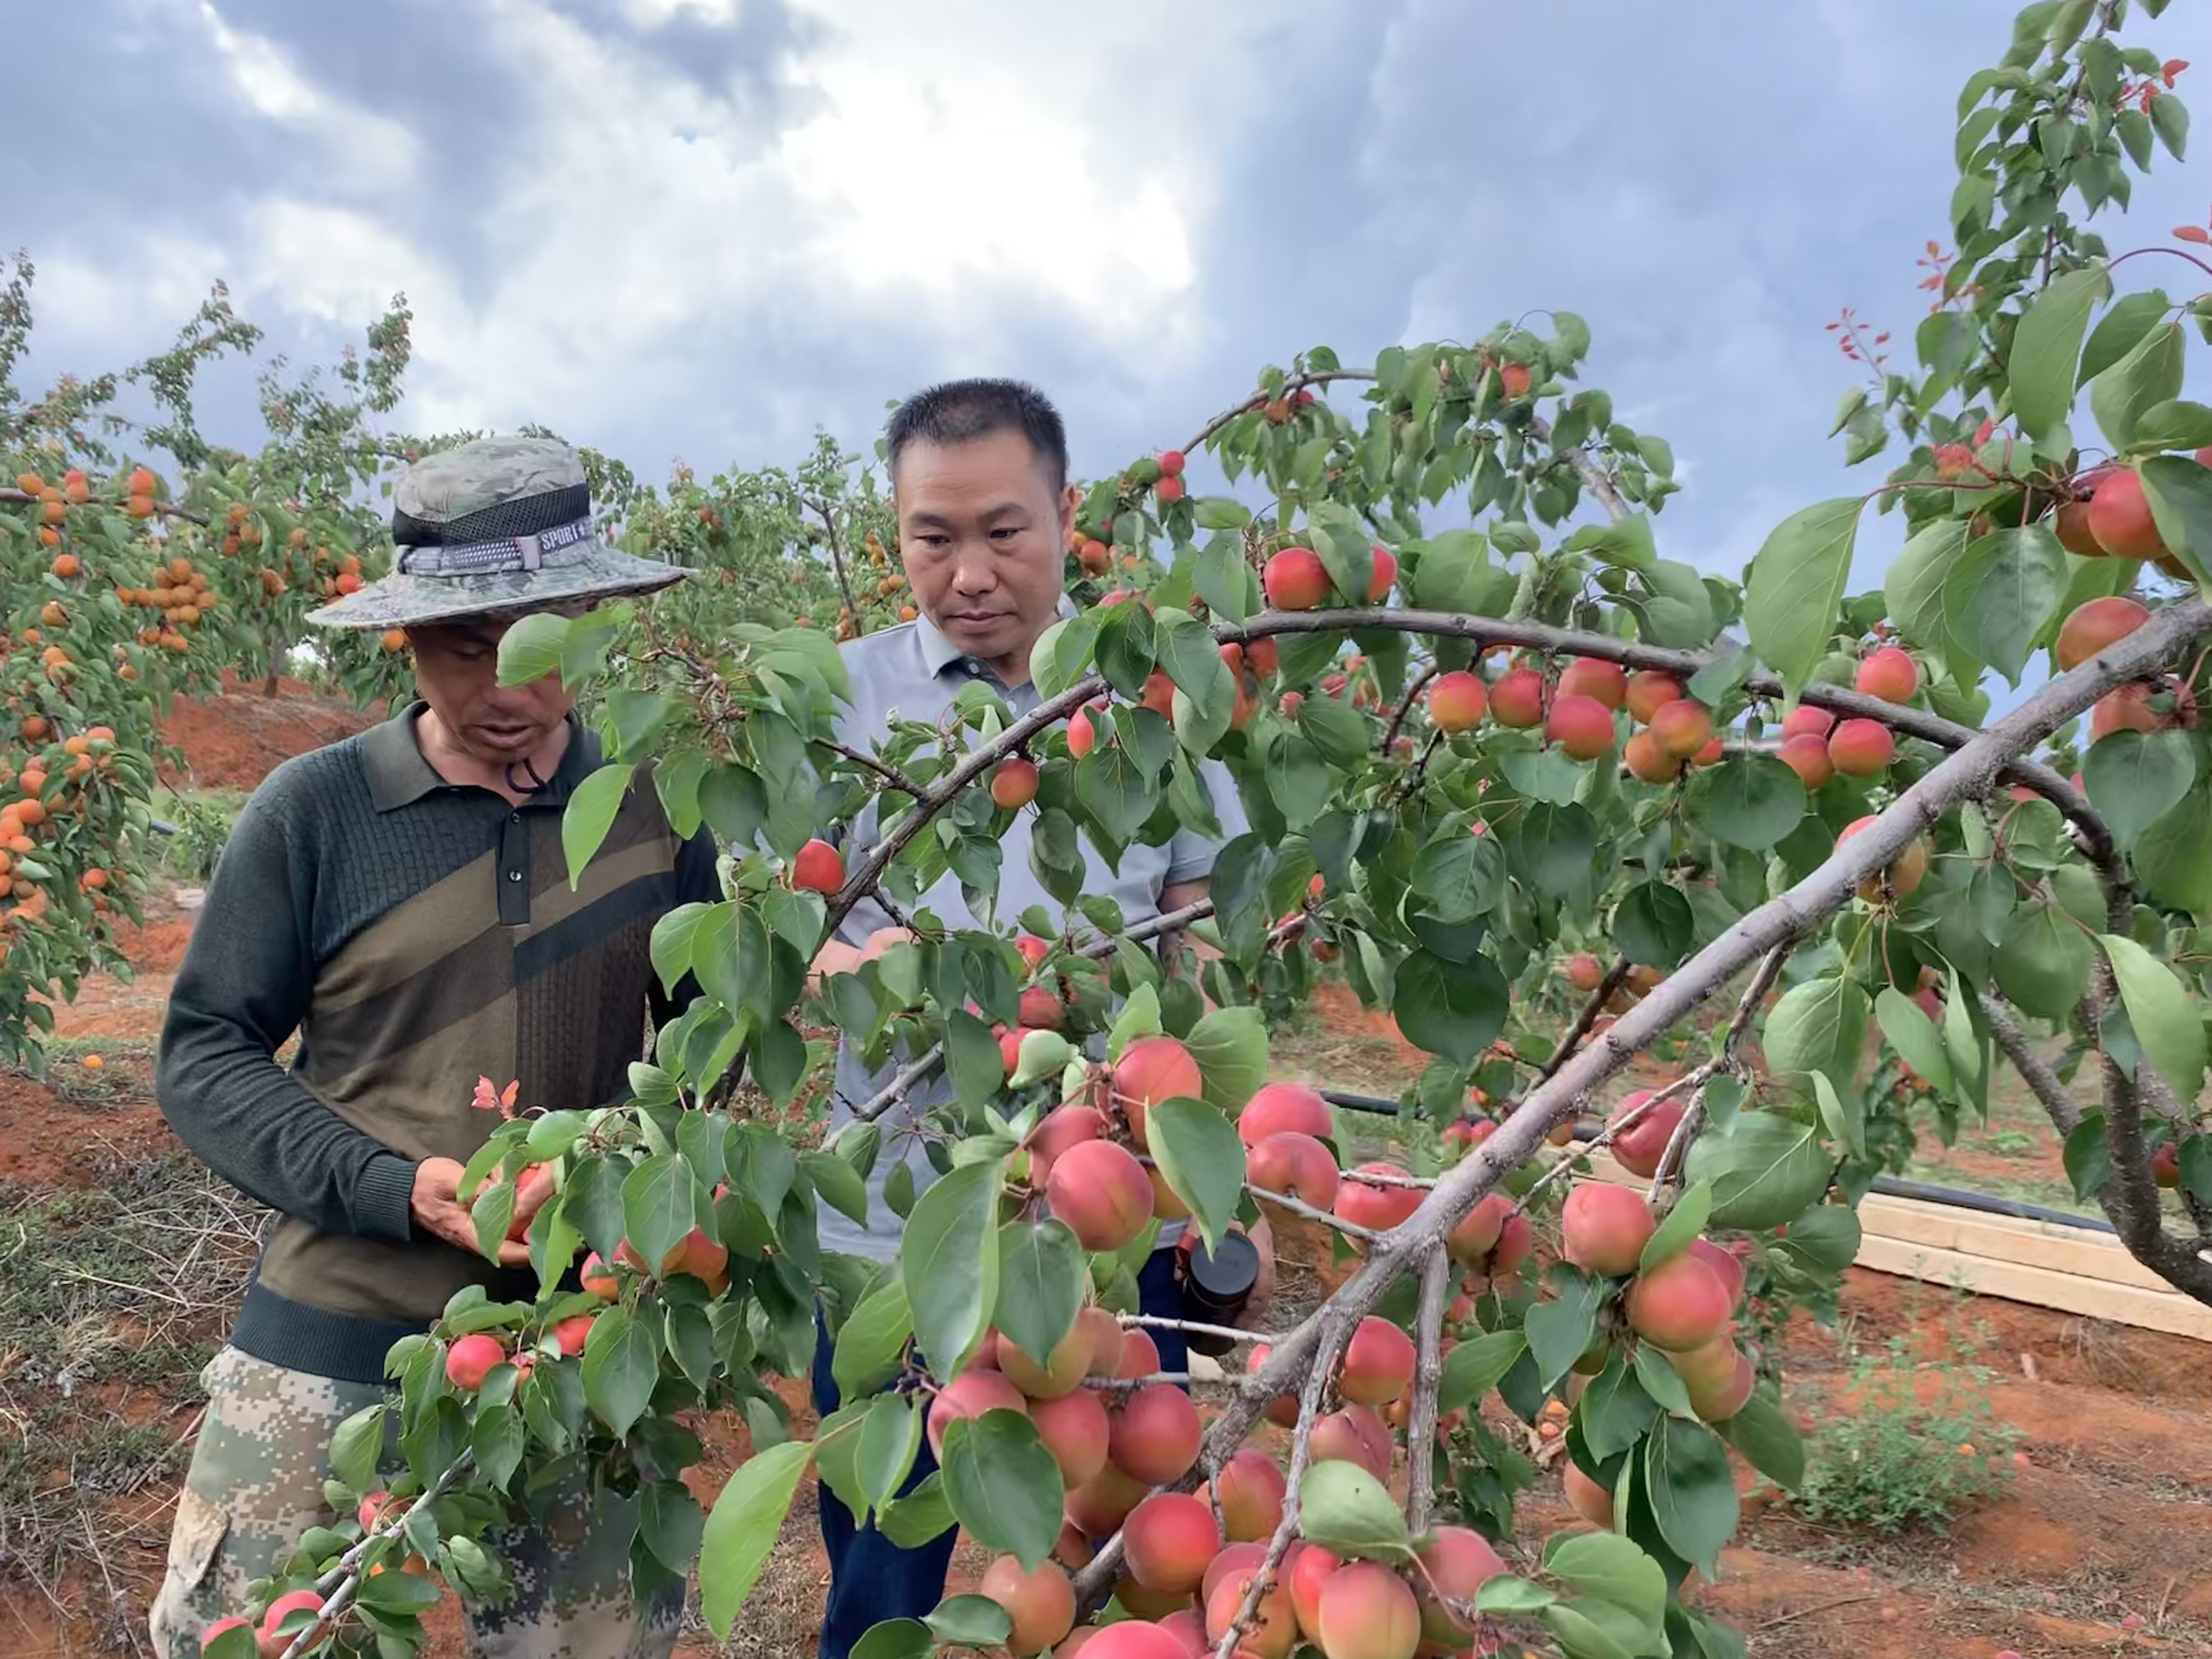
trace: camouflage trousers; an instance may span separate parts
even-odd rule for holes
[[[307,1528],[334,1520],[324,1494],[331,1438],[345,1418],[386,1396],[383,1389],[286,1370],[226,1346],[202,1373],[209,1403],[173,1525],[167,1573],[149,1618],[155,1659],[198,1659],[202,1629],[219,1618],[245,1611],[247,1583],[275,1574]],[[533,1515],[535,1524],[507,1529],[484,1540],[501,1557],[514,1584],[514,1596],[501,1606],[465,1607],[470,1652],[484,1659],[667,1659],[683,1615],[680,1589],[640,1607],[632,1603],[628,1559],[635,1500],[602,1497],[595,1515],[579,1494],[555,1492]]]

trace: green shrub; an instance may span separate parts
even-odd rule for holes
[[[1946,1364],[1915,1368],[1894,1340],[1885,1360],[1863,1355],[1853,1365],[1849,1389],[1836,1416],[1814,1436],[1805,1479],[1795,1501],[1798,1511],[1814,1521],[1893,1534],[1919,1528],[1946,1531],[1953,1518],[1995,1498],[2008,1483],[2018,1432],[1996,1418],[1985,1397],[1989,1372]]]

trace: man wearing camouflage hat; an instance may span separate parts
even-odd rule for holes
[[[682,902],[719,898],[711,836],[677,837],[648,783],[634,787],[573,893],[561,844],[562,807],[601,758],[558,676],[502,688],[496,670],[499,638],[519,615],[653,592],[686,573],[612,550],[597,535],[579,458],[557,441],[495,437],[427,456],[397,481],[395,574],[313,615],[321,626],[405,631],[422,699],[372,731],[284,763],[256,792],[236,823],[176,981],[162,1036],[156,1089],[165,1115],[215,1170],[278,1212],[230,1340],[203,1377],[210,1398],[150,1623],[157,1656],[196,1656],[207,1624],[245,1611],[247,1583],[278,1572],[304,1530],[332,1519],[324,1496],[331,1434],[348,1416],[385,1398],[384,1356],[395,1340],[427,1328],[462,1287],[479,1283],[495,1300],[534,1294],[524,1243],[505,1243],[497,1265],[480,1255],[459,1176],[499,1118],[471,1104],[477,1078],[519,1080],[524,1103],[584,1109],[623,1096],[655,993],[647,945],[653,921]],[[510,1601],[468,1610],[473,1650],[485,1655],[647,1659],[673,1647],[683,1594],[632,1596],[628,1556],[636,1501],[611,1492],[543,1498],[493,1543],[514,1582]],[[519,1195],[524,1218],[550,1195],[543,1188]],[[276,1054],[296,1031],[301,1043],[288,1068]]]

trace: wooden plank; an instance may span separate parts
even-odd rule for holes
[[[1863,1240],[1856,1264],[1865,1267],[2085,1316],[2212,1342],[2212,1310],[2172,1291],[2159,1291],[1870,1235]]]
[[[1859,1208],[1864,1234],[1856,1265],[2069,1313],[2212,1341],[2212,1310],[2176,1291],[2137,1261],[2110,1235],[1885,1194],[1869,1194]],[[1648,1186],[1601,1151],[1590,1155],[1594,1178],[1638,1188]]]

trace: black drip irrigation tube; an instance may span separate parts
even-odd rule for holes
[[[1873,1181],[1871,1190],[1878,1194],[2116,1237],[2116,1229],[2105,1218],[2080,1216],[2045,1206],[1926,1182],[1878,1175]],[[1317,1091],[1333,1106],[1368,1114],[1395,1116],[1402,1113],[1400,1101],[1367,1094],[1324,1088]],[[1595,1129],[1578,1124],[1575,1137],[1581,1141],[1595,1138]]]

